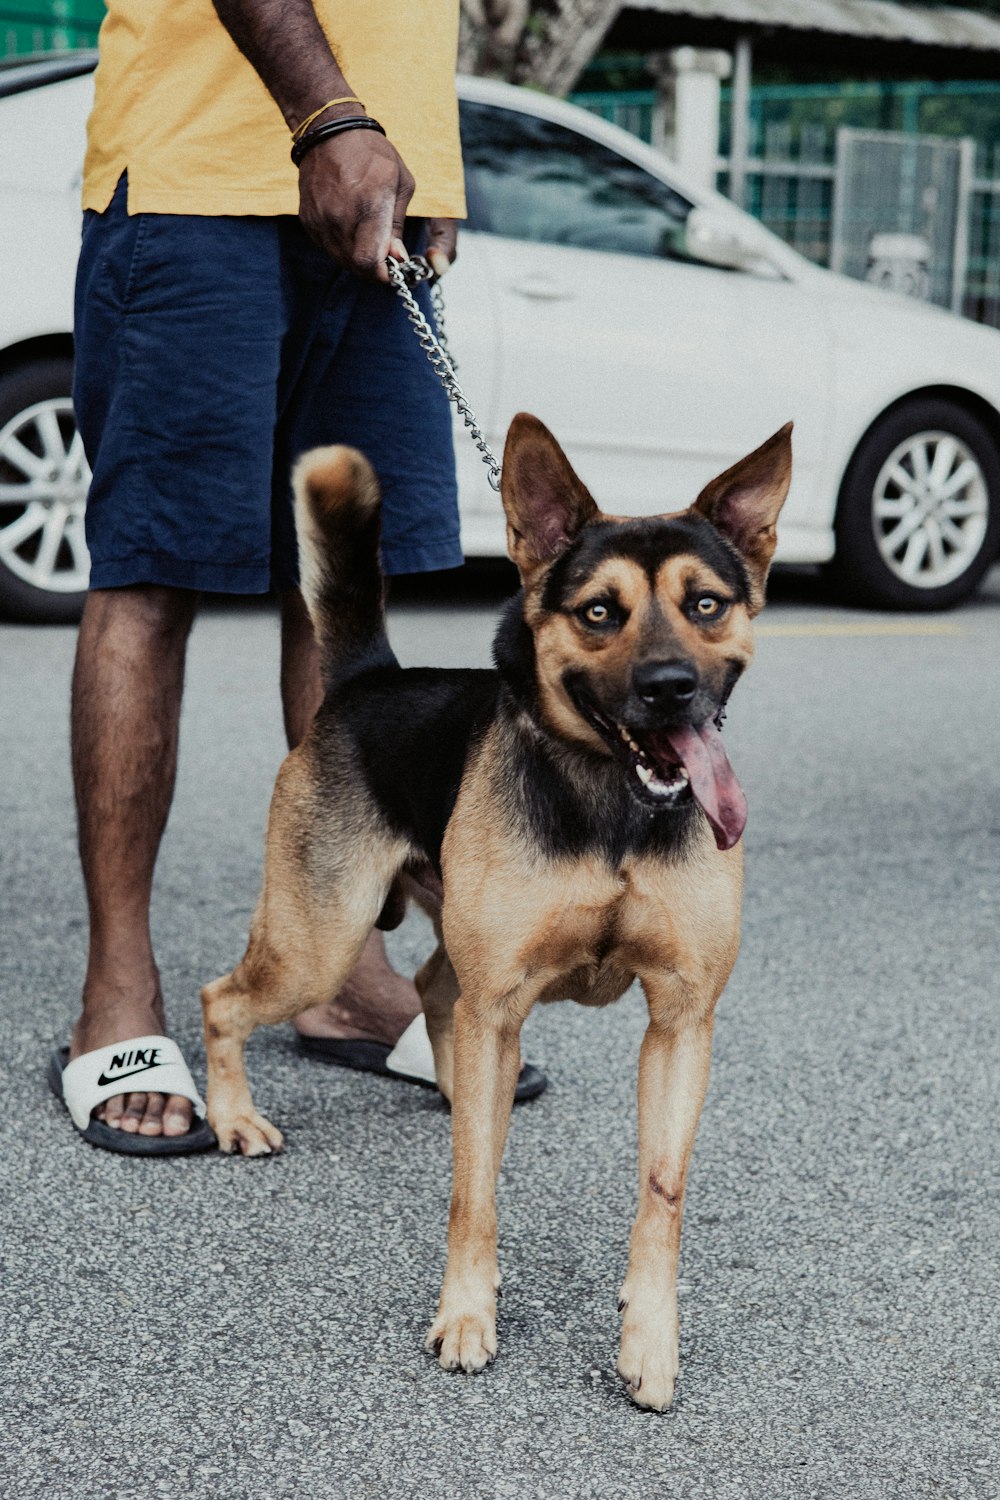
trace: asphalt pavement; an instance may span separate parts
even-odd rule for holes
[[[635,1196],[635,1069],[644,1011],[638,992],[603,1012],[553,1005],[528,1022],[525,1052],[551,1074],[549,1093],[516,1111],[502,1175],[500,1358],[482,1377],[446,1376],[421,1349],[442,1275],[449,1182],[449,1117],[431,1094],[300,1059],[288,1027],[255,1034],[249,1065],[259,1104],[287,1132],[287,1153],[259,1163],[220,1157],[139,1161],[87,1148],[44,1086],[48,1049],[68,1036],[83,968],[85,931],[67,760],[67,698],[73,631],[0,625],[0,871],[3,1111],[0,1115],[0,1494],[13,1500],[246,1500],[448,1496],[716,1500],[955,1500],[998,1496],[1000,1370],[997,929],[1000,859],[1000,570],[972,604],[943,617],[878,616],[839,608],[808,581],[781,581],[760,625],[757,663],[734,697],[726,738],[750,802],[744,950],[719,1010],[712,1081],[690,1176],[681,1273],[682,1371],[675,1408],[663,1417],[635,1410],[614,1375],[618,1290]],[[207,607],[192,638],[178,790],[155,889],[155,932],[173,1030],[203,1081],[198,987],[240,956],[258,883],[268,793],[281,756],[276,622],[266,606]],[[455,587],[442,603],[415,589],[392,608],[392,636],[407,663],[485,664],[496,598]],[[427,948],[427,929],[416,915],[390,940],[396,960],[412,967]]]

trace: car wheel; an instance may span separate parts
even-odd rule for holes
[[[84,514],[90,474],[75,419],[71,397],[72,360],[55,356],[17,367],[0,377],[0,610],[9,617],[32,622],[65,622],[79,619],[88,582],[89,561],[84,534]]]
[[[969,596],[1000,552],[1000,454],[995,437],[981,421],[957,404],[935,397],[908,402],[879,421],[861,442],[845,474],[837,514],[834,574],[845,595],[858,602],[883,608],[930,610],[952,606]]]

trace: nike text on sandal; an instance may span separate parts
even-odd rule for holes
[[[206,1109],[177,1044],[163,1036],[145,1036],[92,1051],[70,1061],[68,1047],[53,1052],[48,1069],[48,1082],[54,1094],[65,1103],[76,1131],[90,1144],[113,1152],[141,1156],[177,1155],[212,1149],[218,1144],[214,1133],[204,1117]],[[113,1128],[92,1117],[92,1111],[107,1099],[132,1092],[154,1093],[182,1096],[192,1102],[196,1115],[191,1131],[179,1136],[149,1136]]]
[[[426,1029],[425,1016],[421,1013],[411,1022],[394,1047],[365,1040],[347,1040],[299,1035],[299,1046],[302,1053],[335,1065],[410,1082],[426,1088],[437,1088],[432,1051]],[[548,1080],[545,1074],[531,1064],[525,1063],[521,1069],[515,1094],[515,1103],[537,1098],[546,1088]]]

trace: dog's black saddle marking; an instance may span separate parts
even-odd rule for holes
[[[440,846],[456,801],[469,750],[495,716],[500,686],[498,675],[491,670],[416,668],[408,669],[386,666],[355,676],[330,700],[329,708],[356,747],[369,788],[393,830],[412,839],[440,874]]]

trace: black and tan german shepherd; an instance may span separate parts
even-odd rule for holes
[[[731,691],[752,655],[751,619],[759,612],[791,470],[790,425],[708,485],[689,509],[639,520],[602,514],[541,422],[520,414],[508,433],[501,480],[510,552],[524,587],[507,607],[496,636],[495,671],[400,669],[386,639],[379,557],[379,494],[373,470],[360,454],[344,447],[319,450],[300,460],[294,479],[304,590],[324,659],[328,694],[308,736],[280,769],[271,808],[262,891],[245,956],[233,972],[203,989],[208,1061],[208,1115],[223,1150],[259,1155],[281,1148],[282,1134],[255,1110],[244,1067],[244,1043],[257,1024],[282,1022],[339,991],[376,921],[395,906],[408,875],[431,866],[444,882],[438,949],[417,976],[440,1088],[452,1105],[454,1169],[446,1277],[427,1343],[447,1369],[479,1370],[496,1355],[496,1182],[518,1073],[520,1027],[535,1002],[565,999],[605,1006],[640,978],[650,1013],[639,1066],[639,1204],[620,1304],[624,1319],[618,1368],[635,1402],[661,1411],[671,1403],[679,1358],[675,1284],[686,1173],[708,1077],[714,1008],[733,967],[739,943],[745,801],[722,745],[719,726]]]

